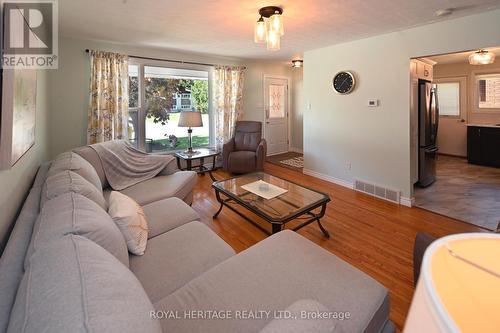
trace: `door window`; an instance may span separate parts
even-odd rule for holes
[[[285,85],[277,85],[269,84],[269,118],[285,118]]]
[[[460,82],[448,82],[446,83],[437,83],[437,91],[439,107],[439,112],[440,116],[460,117]]]

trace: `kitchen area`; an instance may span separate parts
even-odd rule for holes
[[[415,206],[463,221],[495,232],[500,225],[500,47],[491,47],[483,49],[443,55],[423,57],[411,60],[411,77],[412,81],[411,110],[412,179],[414,184]]]

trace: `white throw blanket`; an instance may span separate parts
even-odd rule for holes
[[[116,140],[90,145],[90,147],[96,151],[100,158],[107,179],[112,189],[119,191],[136,184],[154,177],[160,173],[171,162],[176,158],[170,155],[160,155],[150,154],[137,150],[126,141]]]

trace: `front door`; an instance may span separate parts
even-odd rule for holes
[[[288,80],[285,78],[279,78],[268,77],[264,78],[265,118],[264,136],[267,142],[267,155],[273,155],[283,153],[288,151],[288,85]]]

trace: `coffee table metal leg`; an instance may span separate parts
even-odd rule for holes
[[[220,203],[220,207],[217,212],[213,215],[213,218],[217,218],[221,211],[224,205],[224,201],[220,198],[219,192],[216,190],[215,189],[215,193],[217,201]]]
[[[319,218],[318,217],[317,222],[319,227],[323,233],[326,238],[328,239],[330,238],[330,234],[329,233],[322,225]]]
[[[326,209],[326,204],[325,202],[322,206],[320,213],[317,216],[317,222],[319,227],[323,233],[326,238],[330,238],[330,234],[329,233],[322,225],[320,221],[321,218],[325,215]]]

